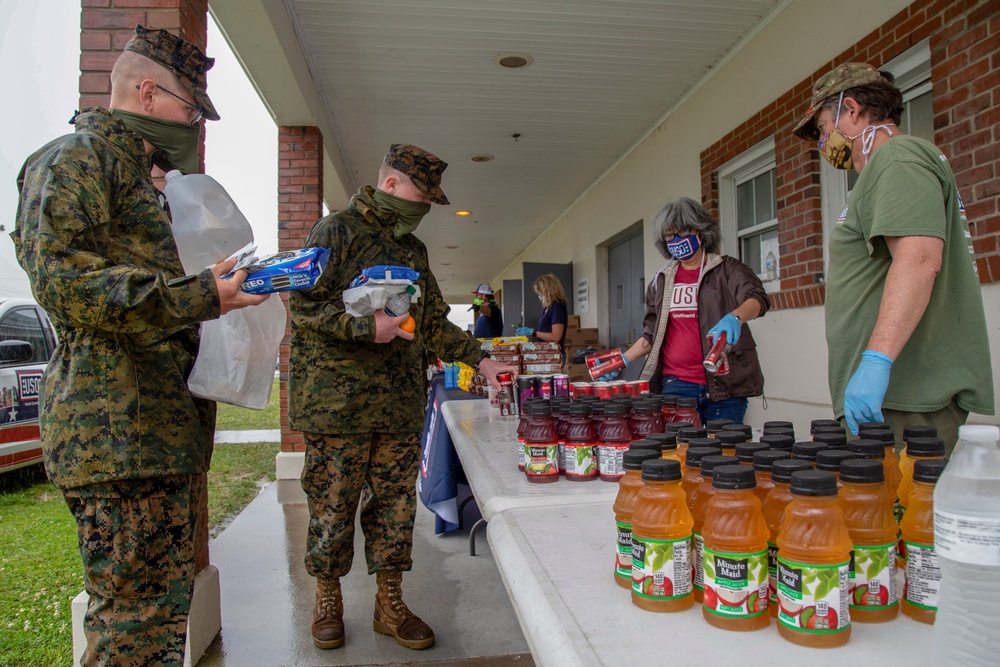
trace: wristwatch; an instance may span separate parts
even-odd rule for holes
[[[742,318],[739,314],[738,314],[734,312],[732,313],[731,313],[737,320],[740,324],[741,326],[745,324],[746,324],[746,320]]]
[[[478,366],[483,360],[492,358],[490,354],[486,351],[482,351],[479,359],[476,364],[478,368]]]

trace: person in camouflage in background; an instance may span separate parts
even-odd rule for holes
[[[27,272],[35,299],[45,308],[60,336],[44,376],[40,427],[45,466],[49,479],[61,489],[76,520],[89,602],[84,622],[87,646],[81,665],[182,665],[195,564],[194,539],[204,481],[212,453],[216,403],[191,396],[186,383],[198,350],[198,323],[266,299],[239,291],[246,272],[222,280],[233,260],[185,277],[171,232],[170,220],[151,178],[151,165],[196,172],[200,118],[219,119],[205,91],[205,73],[214,63],[195,46],[167,32],[139,27],[112,69],[111,109],[87,108],[74,116],[75,132],[52,141],[28,158],[18,177],[20,199],[13,239],[19,264]]]
[[[426,397],[425,348],[442,358],[476,365],[493,382],[498,371],[515,371],[484,356],[478,343],[446,319],[449,311],[430,268],[426,247],[413,233],[432,203],[449,204],[439,184],[447,164],[425,150],[409,145],[393,144],[380,167],[378,188],[362,187],[344,209],[318,220],[305,245],[331,248],[329,264],[313,290],[290,293],[292,328],[290,347],[289,415],[291,427],[304,432],[306,456],[302,485],[307,494],[310,517],[305,560],[306,570],[318,580],[311,632],[316,647],[334,649],[344,644],[343,605],[339,579],[351,570],[355,516],[363,486],[371,492],[360,511],[369,573],[376,573],[377,590],[373,624],[375,631],[393,636],[400,645],[418,650],[434,645],[433,630],[407,608],[401,597],[401,573],[411,569],[412,533],[415,509],[415,488]],[[382,310],[362,319],[346,314],[342,292],[363,269],[378,265],[403,265],[420,272],[421,299],[409,309],[417,325],[412,335],[398,327],[408,316],[391,317]]]

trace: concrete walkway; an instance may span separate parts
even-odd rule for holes
[[[214,441],[217,443],[238,443],[261,442],[281,442],[281,433],[280,429],[271,429],[269,430],[247,430],[225,431],[216,431]]]
[[[304,570],[303,559],[308,516],[305,498],[298,480],[272,482],[210,545],[211,562],[220,569],[223,631],[199,662],[198,667],[316,667],[328,665],[473,665],[480,667],[534,666],[483,531],[477,535],[477,557],[468,556],[469,520],[464,530],[435,537],[433,515],[419,503],[414,534],[414,570],[404,575],[404,594],[408,605],[436,631],[437,645],[421,652],[399,647],[392,638],[376,634],[372,628],[375,587],[374,577],[367,575],[360,527],[356,532],[355,557],[351,573],[342,580],[345,602],[346,643],[343,648],[325,652],[314,648],[309,632],[316,584]]]

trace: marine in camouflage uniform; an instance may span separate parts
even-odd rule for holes
[[[289,413],[291,426],[305,433],[306,461],[302,484],[308,496],[310,516],[305,563],[308,572],[319,579],[316,614],[321,615],[325,586],[338,617],[342,614],[338,578],[349,572],[353,558],[354,520],[363,486],[372,491],[360,512],[369,574],[399,573],[410,569],[416,481],[426,396],[425,348],[439,357],[475,365],[481,358],[480,344],[447,320],[448,308],[430,269],[426,247],[413,233],[398,234],[399,213],[376,202],[376,189],[362,186],[345,209],[318,220],[305,245],[332,249],[327,268],[313,290],[290,293],[292,331],[290,350]],[[416,324],[414,340],[396,339],[384,344],[376,343],[374,317],[358,318],[346,313],[341,294],[363,269],[377,265],[404,265],[419,272],[420,300],[409,308]],[[438,185],[446,163],[418,148],[393,144],[384,163],[408,176],[431,201],[448,203]],[[325,641],[314,626],[314,639],[320,648],[335,648],[343,643],[342,625]],[[425,648],[405,642],[397,633],[397,641],[412,648]]]
[[[183,665],[187,618],[195,573],[195,531],[204,481],[212,453],[216,403],[192,397],[185,384],[198,350],[198,323],[220,316],[220,292],[210,269],[185,277],[167,215],[150,177],[151,159],[141,136],[100,107],[77,113],[74,133],[52,141],[28,158],[18,177],[20,200],[13,238],[19,263],[29,276],[35,298],[45,308],[58,333],[59,343],[45,371],[40,425],[45,467],[50,480],[61,489],[76,520],[89,604],[84,623],[88,646],[81,665]],[[204,73],[213,63],[194,46],[164,31],[147,31],[140,26],[127,48],[168,67],[200,92],[195,97],[207,117],[218,117],[204,93]]]

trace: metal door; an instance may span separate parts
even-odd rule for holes
[[[610,247],[609,252],[608,282],[609,288],[609,348],[620,347],[624,350],[629,348],[642,333],[645,289],[642,231]],[[642,363],[635,363],[623,371],[619,379],[633,380],[638,378]]]
[[[504,326],[503,331],[503,336],[515,336],[517,328],[521,326],[522,310],[522,280],[504,280],[502,290],[502,310]]]

